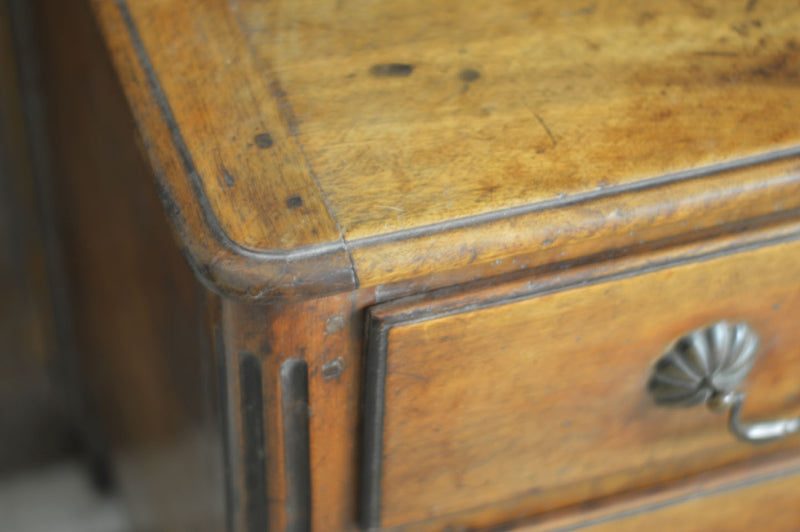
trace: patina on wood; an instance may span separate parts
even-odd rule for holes
[[[221,0],[93,0],[87,4],[37,2],[52,136],[78,331],[92,387],[118,449],[119,475],[140,520],[173,530],[309,527],[312,532],[358,531],[359,489],[366,477],[362,431],[383,407],[387,415],[378,456],[383,524],[420,532],[573,523],[628,507],[644,510],[704,487],[703,475],[739,491],[729,501],[772,490],[762,475],[765,458],[795,468],[796,447],[742,451],[719,426],[651,409],[645,388],[648,353],[702,321],[746,315],[773,344],[753,380],[753,388],[773,388],[750,406],[770,414],[796,406],[796,388],[787,375],[798,353],[777,349],[791,343],[797,296],[796,239],[800,231],[800,127],[796,126],[797,16],[791,3],[668,2],[648,9],[639,3],[521,2],[337,2]],[[387,328],[387,398],[378,398],[363,334],[368,317]],[[531,344],[537,345],[542,369],[563,380],[549,396],[524,364]],[[611,389],[597,416],[572,413]],[[555,428],[537,439],[524,423],[533,416]],[[744,301],[714,280],[720,277],[752,296]],[[534,479],[535,447],[551,458]],[[664,526],[687,519],[683,509],[662,514]],[[177,251],[182,251],[198,279],[218,296],[198,288]],[[558,370],[570,357],[579,361],[570,381]],[[503,401],[526,419],[508,424]],[[610,330],[632,344],[617,351]],[[645,308],[662,319],[636,323]],[[463,426],[459,411],[481,414]],[[518,392],[528,383],[537,400]],[[168,236],[164,209],[177,238]],[[463,467],[462,483],[449,473]],[[602,290],[619,288],[613,301]]]
[[[656,7],[634,2],[588,4],[576,1],[546,3],[421,1],[383,3],[222,1],[114,2],[95,0],[95,8],[152,161],[195,269],[214,287],[251,300],[316,295],[420,277],[436,286],[513,271],[528,263],[511,259],[538,251],[532,260],[553,262],[589,251],[586,232],[604,231],[593,252],[720,223],[730,219],[707,212],[705,221],[694,222],[697,211],[680,203],[710,181],[721,198],[740,204],[735,219],[796,208],[797,164],[774,168],[768,178],[782,181],[771,198],[744,196],[737,174],[717,179],[718,172],[797,154],[795,85],[800,54],[796,5],[784,2],[760,2],[751,9],[728,1],[697,3],[674,0]]]

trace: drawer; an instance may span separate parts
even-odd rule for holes
[[[657,485],[796,445],[799,439],[760,447],[738,442],[727,430],[725,418],[704,408],[672,409],[656,406],[646,390],[653,363],[680,335],[719,320],[746,321],[761,338],[758,359],[744,386],[748,391],[744,418],[784,416],[800,409],[800,326],[800,242],[788,240],[637,267],[560,284],[558,274],[546,283],[533,278],[516,290],[485,288],[473,293],[448,294],[444,303],[428,297],[379,305],[371,308],[368,335],[361,503],[362,522],[369,527],[396,527],[445,516],[458,525],[460,515],[492,515],[521,518],[568,505]]]
[[[565,527],[551,532],[564,532],[582,530],[589,532],[640,532],[657,524],[662,529],[686,532],[731,531],[740,530],[745,531],[796,532],[800,521],[800,507],[797,503],[796,489],[800,482],[800,474],[780,477],[761,483],[745,486],[734,491],[725,489],[680,501],[676,504],[659,505],[613,519],[590,524]],[[517,532],[535,532],[522,529]]]
[[[568,512],[540,523],[531,522],[513,528],[514,532],[638,532],[642,530],[678,530],[682,532],[741,531],[797,532],[800,521],[797,488],[800,484],[800,461],[796,458],[750,468],[745,472],[739,470],[711,479],[702,479],[692,484],[638,497],[635,501],[623,500],[605,506],[594,511]]]

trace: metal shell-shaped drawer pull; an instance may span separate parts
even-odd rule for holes
[[[729,411],[729,429],[740,440],[751,443],[763,443],[777,440],[791,434],[800,433],[800,418],[781,419],[751,423],[740,422],[740,413],[746,394],[735,390],[748,375],[756,360],[759,343],[758,335],[745,323],[731,324],[726,321],[720,321],[707,327],[695,330],[677,340],[656,362],[648,383],[648,390],[658,405],[673,407],[688,407],[705,404],[712,410],[720,412]]]

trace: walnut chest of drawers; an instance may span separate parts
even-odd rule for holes
[[[70,285],[76,346],[98,415],[104,420],[118,477],[141,530],[317,531],[642,530],[797,530],[800,526],[800,436],[795,436],[800,396],[800,3],[779,1],[554,2],[482,1],[93,0],[87,4],[42,2],[30,11],[38,39],[55,189]]]

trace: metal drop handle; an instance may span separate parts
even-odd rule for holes
[[[750,443],[765,443],[778,440],[792,434],[800,433],[800,417],[748,423],[740,422],[740,414],[746,394],[735,390],[747,377],[757,358],[759,339],[755,332],[745,323],[731,324],[726,321],[721,321],[694,331],[676,340],[655,363],[647,387],[657,405],[672,407],[690,407],[702,404],[717,412],[729,411],[729,429],[739,440]]]

